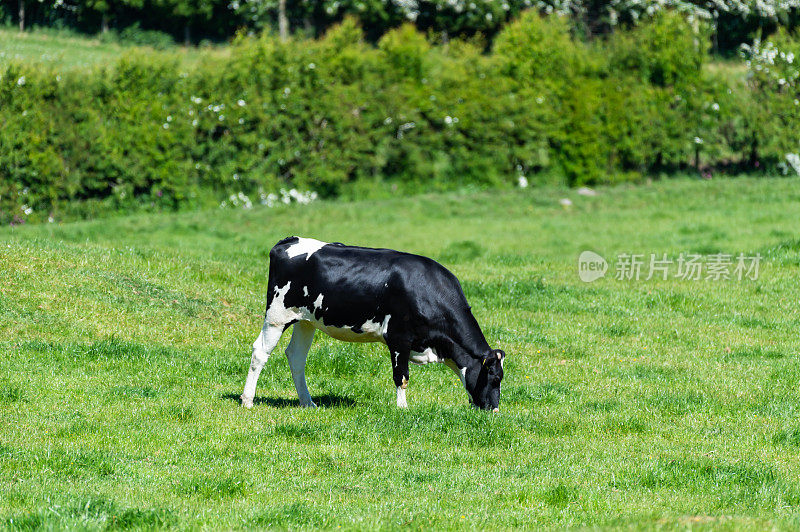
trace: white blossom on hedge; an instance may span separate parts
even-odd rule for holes
[[[786,159],[788,163],[797,174],[800,175],[800,155],[797,153],[786,153]]]
[[[318,194],[313,191],[299,191],[294,188],[288,190],[281,188],[278,196],[274,193],[266,193],[262,188],[258,188],[259,203],[264,206],[270,208],[276,205],[279,201],[284,204],[288,205],[294,202],[303,205],[309,204],[317,200]],[[243,191],[229,196],[227,201],[222,201],[219,208],[226,208],[230,206],[237,208],[247,209],[251,209],[253,205],[252,201]]]

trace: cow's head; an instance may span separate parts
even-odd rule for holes
[[[482,358],[479,364],[475,365],[473,370],[467,374],[467,385],[472,389],[468,389],[474,405],[481,409],[499,411],[500,389],[501,381],[503,377],[503,362],[506,354],[501,350],[495,348]]]

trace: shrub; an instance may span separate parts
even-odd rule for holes
[[[642,80],[656,86],[667,86],[697,84],[700,80],[702,65],[706,62],[709,40],[706,26],[695,26],[679,13],[662,11],[652,19],[627,32],[621,31],[615,33],[609,38],[610,67],[612,71],[636,73]]]
[[[427,75],[430,52],[430,46],[422,35],[410,24],[405,24],[399,28],[389,32],[378,42],[378,47],[383,54],[382,61],[387,75],[397,78],[420,81]]]
[[[520,18],[505,27],[496,37],[493,49],[498,58],[502,73],[522,83],[534,84],[543,80],[557,80],[574,78],[586,66],[587,58],[584,46],[570,37],[568,20],[566,16],[552,15],[544,17],[533,10],[523,12]]]
[[[119,34],[119,41],[124,44],[144,46],[148,46],[158,50],[164,50],[174,45],[175,43],[171,35],[160,31],[152,30],[143,30],[137,22],[132,25],[122,30]]]
[[[780,164],[785,172],[790,170],[800,172],[792,162],[800,151],[800,85],[800,37],[781,31],[774,38],[762,43],[759,39],[751,46],[742,47],[748,66],[748,86],[754,104],[742,110],[741,124],[742,132],[739,139],[747,150],[752,163]]]

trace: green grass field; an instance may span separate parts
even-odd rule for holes
[[[157,51],[147,47],[137,46],[126,46],[113,42],[104,42],[95,37],[87,37],[63,31],[47,30],[37,30],[20,34],[16,29],[0,28],[0,66],[13,61],[40,64],[59,68],[74,69],[94,67],[113,63],[129,50],[136,49],[155,54],[167,54],[176,56],[184,65],[193,65],[205,54],[223,58],[228,50],[224,47],[218,46],[206,48],[189,48],[177,45],[165,51]]]
[[[797,179],[740,179],[713,181],[678,180],[634,187],[603,188],[595,198],[560,188],[436,195],[362,203],[322,202],[310,205],[126,217],[100,221],[0,229],[0,524],[17,529],[186,528],[478,529],[592,527],[756,529],[800,527],[799,252],[800,190]],[[391,247],[436,257],[457,274],[491,344],[508,352],[500,415],[472,410],[455,374],[443,366],[412,367],[407,412],[395,408],[389,356],[382,345],[343,344],[318,334],[309,356],[308,383],[319,409],[300,410],[281,343],[263,371],[252,411],[238,404],[265,301],[268,250],[280,237],[295,234],[362,245]],[[577,255],[587,248],[611,259],[620,253],[761,253],[759,280],[615,280],[613,274],[587,285],[577,278]]]
[[[124,49],[121,45],[111,43],[102,43],[99,39],[49,31],[37,31],[21,34],[15,29],[0,29],[0,64],[13,60],[54,65],[70,68],[91,66],[108,63],[119,57]]]

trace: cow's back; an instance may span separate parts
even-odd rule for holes
[[[374,328],[374,324],[380,324],[385,329],[401,327],[412,329],[417,324],[443,323],[454,313],[458,314],[470,310],[456,277],[437,262],[429,258],[393,250],[332,244],[300,237],[289,237],[278,242],[270,252],[270,302],[277,295],[281,295],[283,306],[301,309],[303,318],[325,327],[345,328],[357,332]]]

